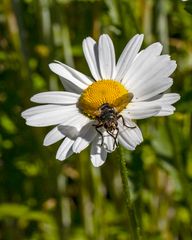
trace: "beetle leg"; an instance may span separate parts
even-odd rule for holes
[[[137,127],[135,126],[131,127],[131,126],[126,125],[125,121],[122,115],[120,115],[116,118],[119,119],[121,118],[123,123],[123,127],[124,126],[128,128],[133,129]]]
[[[104,141],[104,138],[102,133],[98,128],[102,127],[104,125],[101,123],[97,124],[93,124],[92,126],[94,126],[97,132],[100,134],[101,138],[101,142],[100,146],[102,146]]]
[[[108,130],[107,132],[114,140],[113,149],[116,148],[114,147],[118,145],[117,141],[117,137],[119,132],[118,126],[116,129],[117,129],[117,132],[115,136],[110,132]]]

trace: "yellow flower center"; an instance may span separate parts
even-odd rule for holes
[[[110,107],[114,107],[118,114],[119,113],[126,107],[133,97],[133,94],[128,92],[122,84],[116,81],[112,80],[100,80],[96,82],[95,82],[82,92],[78,104],[78,106],[83,113],[89,117],[93,119],[100,115],[100,108],[103,104],[108,103]]]

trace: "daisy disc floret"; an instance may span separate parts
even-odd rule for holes
[[[115,108],[118,113],[119,113],[124,109],[126,108],[132,97],[132,94],[128,93],[128,90],[119,82],[112,80],[101,80],[91,84],[90,86],[83,91],[80,97],[78,105],[82,112],[92,119],[95,119],[99,114],[99,110],[103,104],[109,104],[110,107]]]
[[[43,105],[33,107],[23,112],[22,115],[26,120],[27,125],[39,127],[56,125],[46,136],[43,144],[47,146],[63,139],[55,157],[60,160],[64,160],[74,153],[79,153],[89,145],[91,145],[90,154],[93,165],[97,167],[102,165],[105,162],[108,152],[113,152],[119,143],[130,150],[134,150],[136,146],[143,141],[142,134],[134,120],[146,118],[154,116],[165,116],[173,114],[175,108],[171,105],[179,100],[180,96],[175,93],[164,93],[174,83],[170,76],[174,71],[176,67],[176,62],[170,59],[170,55],[161,55],[162,49],[162,45],[158,42],[151,45],[145,49],[139,52],[143,39],[143,35],[137,34],[128,42],[119,59],[116,63],[113,43],[108,35],[104,34],[100,36],[98,43],[89,37],[83,40],[83,51],[89,67],[92,74],[91,78],[75,70],[64,64],[57,61],[49,65],[51,70],[59,76],[63,84],[66,91],[54,91],[41,93],[34,95],[30,100]]]

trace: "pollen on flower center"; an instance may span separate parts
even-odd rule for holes
[[[116,81],[112,80],[102,80],[95,82],[82,92],[78,104],[79,109],[86,115],[93,119],[97,116],[99,115],[99,110],[102,105],[106,103],[110,106],[115,108],[118,113],[122,111],[128,104],[131,100],[133,96],[133,94],[128,92],[122,84]]]

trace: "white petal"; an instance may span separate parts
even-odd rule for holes
[[[122,79],[125,75],[131,65],[139,50],[143,41],[143,34],[139,35],[140,34],[137,34],[130,40],[124,49],[117,63],[116,70],[116,74],[115,79],[119,81],[123,80]]]
[[[83,51],[88,64],[90,70],[95,80],[99,80],[102,79],[99,68],[98,51],[98,47],[96,43],[91,37],[87,37],[87,38],[83,40]]]
[[[176,108],[170,105],[178,101],[180,98],[179,94],[174,93],[170,93],[168,94],[163,94],[159,96],[156,96],[156,100],[155,97],[153,101],[153,99],[151,99],[147,101],[146,102],[152,105],[157,105],[157,104],[161,106],[161,111],[155,116],[167,116],[173,114],[173,113],[175,109]]]
[[[123,125],[127,125],[124,127],[127,127],[131,129],[136,127],[137,126],[135,122],[134,122],[130,119],[126,118],[123,114],[123,111],[121,114],[123,118],[119,118],[118,120],[118,124],[119,123]]]
[[[161,43],[157,42],[154,43],[150,45],[146,48],[138,53],[135,59],[139,57],[141,57],[142,54],[144,54],[145,58],[151,58],[149,57],[159,56],[161,54],[163,47]]]
[[[130,119],[142,119],[150,117],[157,115],[160,111],[161,110],[161,106],[159,105],[153,105],[149,104],[146,102],[139,102],[135,103],[129,103],[127,107],[127,109],[123,110],[122,114],[127,118]]]
[[[57,63],[53,63],[49,64],[50,69],[55,73],[61,77],[62,77],[62,79],[70,82],[77,86],[81,89],[83,90],[87,88],[92,82],[88,77],[83,74],[79,72],[74,69],[73,69],[66,65],[57,61]],[[64,86],[65,86],[65,81],[64,84],[63,82]]]
[[[71,78],[72,77],[73,77],[77,79],[84,84],[88,86],[93,83],[93,79],[92,79],[86,75],[80,72],[75,69],[74,69],[63,63],[59,61],[55,60],[55,63],[57,63],[63,67],[70,75],[69,74],[70,78],[69,81]],[[71,81],[72,83],[74,82],[72,81]]]
[[[165,105],[167,106],[162,106],[162,107],[161,111],[155,116],[168,116],[173,114],[175,110],[175,109],[176,108],[171,105]]]
[[[117,145],[115,143],[115,139],[111,136],[105,131],[103,134],[103,146],[107,152],[112,152],[116,149]],[[116,143],[118,144],[118,139],[116,139]],[[116,137],[116,135],[113,136]]]
[[[134,92],[134,96],[132,100],[134,102],[139,101],[143,101],[153,97],[165,91],[171,87],[173,83],[173,80],[170,78],[158,78],[160,79],[156,79],[149,81],[148,81],[142,84],[141,86],[134,90],[130,90],[130,92]]]
[[[60,146],[58,150],[56,155],[56,159],[61,160],[61,161],[64,160],[73,154],[72,147],[72,146],[74,142],[75,141],[68,138],[65,138],[61,145]]]
[[[81,94],[82,92],[82,88],[79,87],[71,82],[64,78],[60,77],[60,79],[64,87],[65,91],[74,93]]]
[[[92,163],[95,167],[99,167],[99,166],[103,165],[107,157],[107,153],[103,146],[99,145],[101,144],[101,137],[99,136],[97,136],[92,143],[91,148],[91,159]]]
[[[103,79],[113,79],[113,78],[115,75],[115,53],[113,44],[109,36],[105,34],[104,34],[100,36],[99,41],[98,47],[99,55],[99,63],[101,75]]]
[[[27,119],[29,117],[33,116],[33,115],[45,112],[50,112],[55,110],[59,110],[63,107],[60,105],[55,105],[47,104],[49,105],[38,106],[32,107],[22,112],[21,115],[24,119]]]
[[[134,122],[136,128],[131,128],[124,126],[120,121],[118,125],[119,127],[119,133],[118,138],[120,143],[126,148],[130,150],[134,150],[136,146],[140,144],[143,140],[142,134],[140,130]],[[126,120],[126,125],[128,126],[132,125],[127,121]]]
[[[118,139],[120,144],[122,145],[129,150],[135,150],[135,148],[130,141],[131,139],[126,138],[124,137],[123,139],[122,135],[119,134]]]
[[[159,44],[155,43],[157,44],[153,44],[139,53],[131,66],[128,70],[122,82],[126,85],[126,84],[130,87],[134,84],[135,86],[136,81],[142,81],[143,77],[153,74],[155,71],[157,72],[163,68],[167,66],[170,61],[170,57],[169,55],[165,55],[159,56],[160,48]],[[171,74],[166,74],[167,77]]]
[[[55,108],[48,109],[45,113],[45,111],[40,112],[42,113],[35,114],[27,118],[26,124],[31,126],[35,126],[39,127],[48,126],[59,124],[60,124],[66,121],[70,121],[75,115],[80,114],[79,111],[76,106],[71,106],[73,105],[67,106],[60,106],[59,109],[57,105],[55,105]],[[41,107],[43,106],[38,106]]]
[[[62,132],[61,133],[65,135],[71,139],[76,139],[78,136],[80,131],[86,124],[90,122],[90,119],[82,114],[78,114],[71,118],[70,118],[66,121],[60,125],[58,126],[58,130]]]
[[[78,100],[80,95],[78,94],[73,93],[69,92],[59,91],[50,91],[48,92],[44,92],[34,95],[31,99],[32,102],[41,103],[61,104],[65,105],[76,104]]]
[[[171,61],[169,55],[167,55],[157,56],[157,50],[154,51],[154,47],[148,47],[148,48],[141,52],[137,57],[128,71],[123,80],[125,87],[136,95],[138,91],[141,91],[141,88],[146,84],[148,84],[148,86],[153,85],[151,86],[156,85],[158,81],[163,82],[161,81],[166,81],[169,75],[175,70],[176,66],[176,65],[175,61]]]
[[[58,127],[53,128],[50,132],[49,130],[48,134],[45,136],[43,144],[44,146],[48,146],[55,143],[60,140],[64,138],[65,136],[65,135],[61,133],[58,129]]]
[[[59,125],[58,128],[59,131],[69,138],[73,140],[74,140],[78,137],[79,133],[79,131],[76,126],[67,126]]]
[[[92,142],[96,135],[97,134],[95,129],[92,125],[94,124],[91,122],[89,123],[82,128],[79,134],[79,136],[75,141],[73,146],[73,150],[75,153],[79,153],[83,150]]]
[[[173,104],[179,100],[180,99],[180,95],[176,93],[168,93],[166,94],[161,94],[147,100],[146,102],[160,103],[163,104]]]

